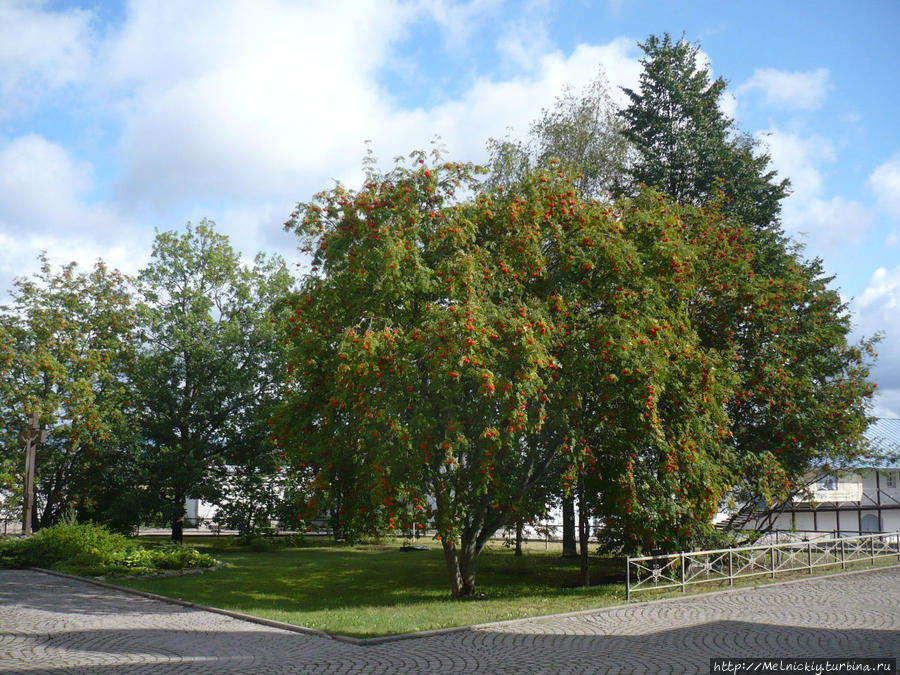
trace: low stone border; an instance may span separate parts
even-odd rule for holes
[[[43,573],[84,582],[151,599],[227,616],[237,619],[301,634],[313,635],[359,646],[368,646],[472,630],[511,625],[530,621],[555,617],[561,618],[608,612],[637,605],[646,606],[679,602],[689,598],[718,596],[742,592],[753,589],[798,584],[820,579],[871,573],[900,568],[899,564],[868,569],[856,570],[797,579],[705,592],[685,594],[681,596],[642,601],[633,601],[628,603],[547,615],[541,615],[470,625],[435,629],[403,634],[365,638],[357,638],[323,631],[242,613],[208,606],[126,587],[119,586],[91,577],[81,577],[41,568],[30,568]]]

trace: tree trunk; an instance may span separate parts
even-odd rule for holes
[[[584,482],[583,477],[579,477],[578,485],[579,513],[578,521],[581,576],[581,582],[584,587],[590,587],[590,576],[588,551],[589,543],[589,534],[588,507],[585,499]]]
[[[524,524],[520,519],[516,524],[516,535],[515,552],[515,556],[522,556],[522,552],[523,530]]]
[[[575,518],[574,497],[570,496],[564,498],[562,502],[563,545],[563,550],[562,555],[564,558],[577,556],[575,528]]]
[[[176,493],[174,509],[175,514],[172,522],[171,541],[183,544],[184,534],[185,504],[186,496]]]
[[[451,593],[454,598],[467,598],[474,596],[475,586],[475,563],[477,559],[477,552],[473,557],[474,546],[458,548],[454,543],[442,542],[446,565],[451,589]]]

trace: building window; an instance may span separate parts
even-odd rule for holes
[[[836,477],[832,476],[826,476],[818,480],[817,485],[817,489],[823,491],[833,491],[837,490],[837,481]]]
[[[887,471],[886,474],[886,487],[891,488],[896,487],[896,475],[894,471]]]
[[[873,514],[868,514],[863,516],[861,520],[862,532],[879,532],[879,524],[878,517]]]

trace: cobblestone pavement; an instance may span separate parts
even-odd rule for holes
[[[453,632],[368,645],[351,644],[322,636],[296,633],[33,571],[0,571],[0,673],[91,673],[136,675],[146,673],[480,673],[707,673],[710,657],[900,657],[900,567],[753,589],[475,627]]]

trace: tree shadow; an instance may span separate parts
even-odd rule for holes
[[[523,626],[520,633],[513,624],[365,645],[354,645],[320,637],[274,630],[195,631],[160,629],[86,629],[22,638],[24,651],[40,646],[54,663],[0,661],[0,672],[17,672],[8,668],[38,669],[44,673],[88,672],[106,674],[209,672],[337,672],[360,671],[432,673],[445,672],[569,672],[708,673],[710,658],[894,658],[900,651],[900,632],[895,630],[814,628],[741,621],[716,621],[669,629],[652,630],[652,625],[640,626],[638,634],[616,634],[608,616],[551,619],[538,624],[548,632],[536,633]],[[587,634],[570,634],[579,628]],[[18,650],[8,647],[7,655]]]
[[[45,612],[84,615],[170,614],[184,611],[182,606],[156,601],[113,589],[101,588],[90,582],[77,579],[69,579],[31,570],[0,570],[0,609],[12,599],[19,607]],[[123,603],[123,596],[128,600]]]
[[[199,603],[251,613],[262,608],[276,607],[285,611],[310,611],[351,609],[357,607],[412,605],[449,599],[444,558],[440,549],[412,554],[400,552],[398,547],[373,552],[371,559],[350,548],[307,550],[301,555],[292,555],[290,551],[276,551],[263,554],[243,553],[231,555],[229,567],[199,576],[152,579],[126,583],[122,585],[172,597],[183,597]],[[579,569],[577,560],[536,557],[515,558],[510,552],[486,554],[480,561],[477,580],[479,592],[496,599],[512,598],[531,593],[568,595],[578,587]],[[619,583],[621,575],[610,570],[606,561],[592,561],[598,569],[592,578],[599,594],[601,584]],[[266,555],[271,562],[270,574],[251,559],[256,555]]]

